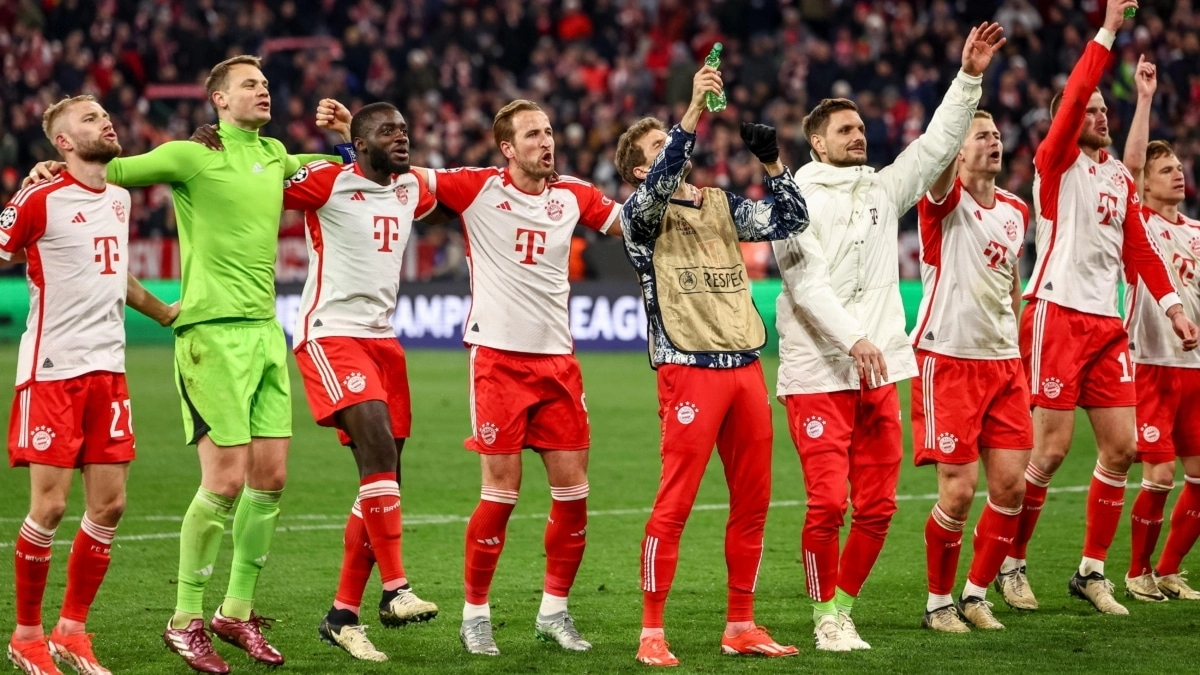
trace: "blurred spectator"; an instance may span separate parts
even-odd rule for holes
[[[1093,35],[1103,10],[1103,0],[561,0],[311,0],[10,0],[0,3],[0,199],[7,200],[32,163],[55,156],[39,127],[45,106],[64,96],[85,92],[97,95],[114,118],[126,154],[142,153],[167,140],[181,139],[213,116],[200,86],[211,64],[236,53],[260,53],[273,92],[274,120],[263,130],[297,152],[325,151],[335,141],[311,122],[316,101],[336,97],[352,109],[380,98],[398,103],[413,131],[413,164],[434,167],[504,164],[490,136],[492,113],[514,97],[540,101],[558,132],[558,171],[594,182],[616,200],[630,193],[611,165],[616,138],[633,120],[649,115],[676,121],[689,95],[691,75],[716,40],[725,43],[722,71],[731,106],[702,120],[696,161],[697,181],[748,195],[762,192],[762,171],[734,131],[740,120],[762,120],[778,126],[782,157],[793,170],[810,159],[799,123],[821,98],[839,94],[859,101],[867,125],[872,163],[884,166],[923,130],[957,67],[962,41],[972,23],[995,18],[1005,26],[1008,43],[986,76],[982,107],[992,112],[1004,135],[1006,172],[998,183],[1031,201],[1033,151],[1048,129],[1048,103]],[[1151,136],[1173,141],[1186,167],[1188,191],[1185,211],[1197,215],[1196,156],[1200,149],[1200,12],[1190,0],[1141,0],[1135,28],[1119,34],[1114,65],[1104,84],[1119,155],[1133,104],[1129,75],[1140,53],[1159,65],[1159,84]],[[419,241],[419,278],[463,278],[463,241],[457,223],[428,230]],[[137,197],[132,237],[175,236],[169,193],[158,187]]]

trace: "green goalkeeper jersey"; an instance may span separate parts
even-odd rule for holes
[[[275,266],[284,181],[307,162],[322,158],[339,163],[338,158],[321,155],[289,155],[280,141],[223,123],[217,130],[226,150],[217,152],[193,141],[170,141],[143,155],[114,159],[108,166],[107,181],[125,187],[165,183],[171,186],[179,233],[181,258],[181,310],[174,325],[176,329],[207,321],[237,319],[261,320],[275,317]]]

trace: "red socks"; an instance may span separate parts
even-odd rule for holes
[[[335,597],[336,602],[351,608],[357,613],[361,605],[364,592],[375,563],[375,557],[362,516],[360,502],[356,499],[346,526],[344,537],[344,554],[337,591]]]
[[[1111,545],[1120,521],[1124,503],[1127,474],[1108,470],[1103,467],[1097,462],[1088,494],[1086,512],[1086,525],[1083,557],[1102,561],[1106,559],[1108,549]]]
[[[492,579],[504,544],[507,523],[520,495],[518,491],[482,486],[480,502],[469,520],[466,531],[464,586],[467,603],[478,605],[487,604]]]
[[[557,597],[567,597],[581,563],[586,543],[588,483],[562,488],[551,487],[552,504],[545,532],[544,541],[547,561],[544,582],[544,592]]]
[[[1026,558],[1027,546],[1031,538],[1046,499],[1048,486],[1054,474],[1044,472],[1031,463],[1025,470],[1026,489],[1016,535],[1012,548],[1011,557],[1022,560]]]
[[[89,519],[85,513],[79,530],[73,542],[68,562],[68,570],[66,590],[61,613],[62,618],[85,623],[91,606],[108,569],[111,560],[110,551],[116,528],[100,526]]]
[[[1131,555],[1128,577],[1132,578],[1141,576],[1152,571],[1151,559],[1158,542],[1163,523],[1164,508],[1172,486],[1155,484],[1144,480],[1131,510]]]
[[[1173,509],[1169,533],[1156,572],[1161,576],[1179,573],[1181,560],[1192,548],[1200,535],[1200,477],[1187,476],[1182,492]]]
[[[395,473],[378,473],[363,478],[360,483],[359,498],[363,523],[367,532],[380,572],[381,579],[386,590],[393,590],[406,582],[401,553],[401,534],[402,526],[400,492]]]
[[[965,522],[954,519],[944,512],[939,504],[935,504],[927,520],[924,537],[926,549],[928,593],[935,595],[950,595],[953,589],[961,548],[962,532]]]
[[[996,577],[1005,558],[1010,553],[1019,524],[1022,507],[1008,508],[996,506],[989,499],[981,516],[975,527],[973,539],[973,557],[968,576],[970,583],[980,587],[987,587]]]
[[[15,597],[17,624],[23,626],[42,626],[41,608],[51,557],[51,547],[56,530],[41,527],[28,516],[22,526],[16,543],[14,572],[16,590]]]

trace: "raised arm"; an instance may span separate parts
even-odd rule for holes
[[[126,305],[154,320],[164,327],[172,325],[179,312],[179,301],[168,305],[148,291],[133,275],[129,274],[127,278],[127,290]]]
[[[123,187],[145,186],[158,184],[181,183],[193,177],[217,157],[214,152],[199,144],[189,141],[171,141],[159,146],[144,154],[131,157],[116,158],[109,163],[107,169],[107,181]]]
[[[899,214],[908,211],[926,193],[957,155],[965,138],[982,93],[982,73],[990,63],[992,57],[1004,44],[1003,29],[997,24],[984,24],[971,30],[964,45],[961,68],[931,119],[927,130],[900,154],[894,163],[879,172],[881,183],[890,196]]]
[[[739,240],[750,242],[779,240],[804,231],[810,222],[805,201],[787,168],[780,161],[775,127],[744,122],[740,125],[742,139],[763,165],[767,175],[765,182],[773,197],[773,202],[753,201],[725,191]]]
[[[680,122],[668,132],[664,145],[649,168],[645,178],[621,208],[620,226],[626,237],[633,243],[648,243],[655,239],[672,196],[682,182],[685,168],[694,148],[696,127],[704,108],[705,93],[719,93],[722,87],[719,72],[708,66],[704,66],[694,75],[692,98],[688,108]]]
[[[1137,89],[1137,102],[1134,115],[1129,130],[1124,151],[1123,162],[1129,170],[1137,186],[1139,197],[1144,192],[1143,176],[1146,160],[1146,151],[1149,141],[1150,114],[1156,89],[1156,66],[1146,60],[1143,54],[1139,59],[1135,75],[1135,81]]]

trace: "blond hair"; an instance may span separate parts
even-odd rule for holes
[[[535,102],[522,99],[518,99],[507,104],[496,113],[493,124],[493,132],[495,145],[499,148],[502,142],[514,143],[515,139],[515,133],[512,119],[520,112],[531,111],[541,112],[543,110]]]
[[[238,55],[225,60],[219,63],[212,68],[205,82],[206,95],[210,104],[217,111],[216,105],[213,101],[213,94],[217,91],[224,91],[228,86],[229,73],[233,66],[240,65],[250,65],[260,70],[262,66],[262,58],[251,55]]]
[[[61,121],[68,109],[78,103],[91,102],[97,102],[96,98],[88,93],[63,99],[48,107],[43,114],[42,121],[42,129],[48,140],[53,143]]]

